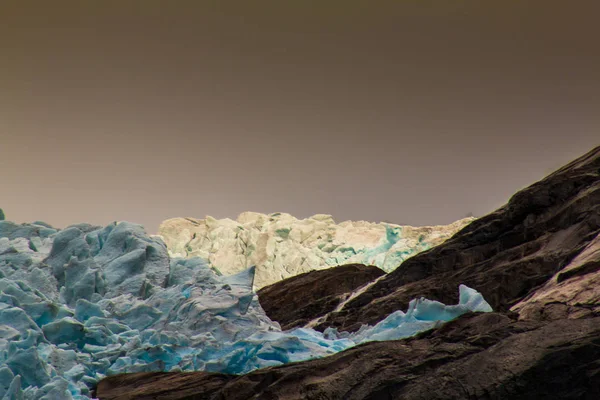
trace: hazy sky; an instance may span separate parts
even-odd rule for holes
[[[480,216],[502,205],[514,193],[600,143],[600,3],[596,1],[426,1],[200,1],[51,1],[0,0],[0,204],[9,219],[19,222],[42,220],[59,227],[83,221],[100,224],[124,219],[144,224],[153,233],[162,219],[179,216],[236,217],[241,211],[288,212],[302,218],[317,213],[331,213],[337,220],[358,219],[423,225],[448,223],[471,212]]]

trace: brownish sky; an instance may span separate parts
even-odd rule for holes
[[[417,225],[451,222],[471,212],[481,216],[505,202],[515,192],[600,143],[600,5],[598,1],[426,1],[190,1],[49,1],[3,0],[0,9],[0,204],[9,219],[20,222],[43,220],[60,227],[82,221],[102,224],[121,219],[142,223],[153,233],[161,220],[176,216],[236,216],[240,211],[288,212],[301,217],[328,212],[338,219],[386,220]]]

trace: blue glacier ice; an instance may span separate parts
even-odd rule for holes
[[[401,339],[434,327],[469,311],[489,312],[491,308],[477,291],[461,285],[459,305],[449,306],[422,298],[411,301],[407,312],[396,311],[375,326],[364,326],[354,334],[330,329],[322,333],[304,327],[285,332],[265,315],[253,290],[254,267],[232,276],[219,276],[202,258],[170,259],[165,245],[160,239],[147,235],[141,226],[127,222],[115,223],[103,227],[81,224],[59,230],[40,222],[19,225],[8,221],[0,221],[0,399],[87,399],[94,384],[108,375],[127,372],[199,370],[240,374],[261,368],[330,355],[368,341]]]

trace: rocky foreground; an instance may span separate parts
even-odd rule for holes
[[[109,377],[98,384],[97,395],[101,400],[132,399],[450,399],[599,399],[600,392],[600,151],[598,147],[537,183],[515,194],[505,206],[467,226],[441,245],[406,260],[401,267],[382,277],[375,277],[361,288],[342,284],[344,274],[336,274],[341,284],[331,285],[334,270],[314,271],[300,278],[282,281],[259,292],[260,301],[269,316],[288,328],[308,324],[320,329],[330,326],[354,332],[363,324],[374,324],[396,310],[406,308],[410,299],[423,296],[450,304],[456,302],[456,286],[463,283],[481,292],[496,312],[467,314],[438,328],[404,340],[367,343],[325,358],[258,370],[242,376],[205,373],[134,374]],[[301,295],[304,306],[299,312],[281,312],[279,305],[297,302]]]

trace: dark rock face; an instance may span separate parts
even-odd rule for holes
[[[105,379],[98,384],[96,397],[100,395],[102,399],[124,400],[133,399],[150,399],[172,400],[195,399],[209,399],[214,395],[228,382],[234,378],[234,376],[213,373],[193,372],[191,373],[136,373],[119,375]]]
[[[258,291],[259,302],[268,316],[273,320],[278,321],[283,329],[288,329],[304,325],[308,322],[317,317],[333,311],[352,291],[385,274],[385,272],[375,266],[367,266],[359,264],[349,264],[333,268],[305,273],[276,283]]]
[[[586,318],[600,315],[600,233],[587,245],[585,249],[564,268],[559,271],[551,279],[520,302],[510,309],[519,313],[519,319],[538,320],[546,321],[565,318],[570,319]]]
[[[363,324],[374,324],[397,309],[404,309],[412,298],[423,296],[449,304],[456,303],[456,287],[463,283],[481,292],[496,312],[465,315],[438,328],[405,340],[367,343],[325,358],[260,370],[241,376],[200,373],[110,377],[99,383],[97,396],[102,400],[149,399],[209,399],[213,400],[260,399],[270,400],[289,399],[405,399],[409,400],[450,399],[600,399],[600,151],[599,147],[539,182],[515,194],[506,205],[495,212],[472,223],[443,244],[408,260],[397,270],[379,280],[348,302],[337,312],[314,296],[307,300],[302,288],[335,298],[353,290],[344,288],[336,292],[334,280],[301,278],[294,284],[284,281],[273,291],[265,304],[277,306],[277,295],[283,303],[298,295],[305,301],[303,310],[290,318],[271,309],[273,319],[281,318],[286,327],[297,326],[318,317],[323,317],[320,327],[335,326],[344,330],[356,330]],[[329,269],[336,278],[340,274]]]

